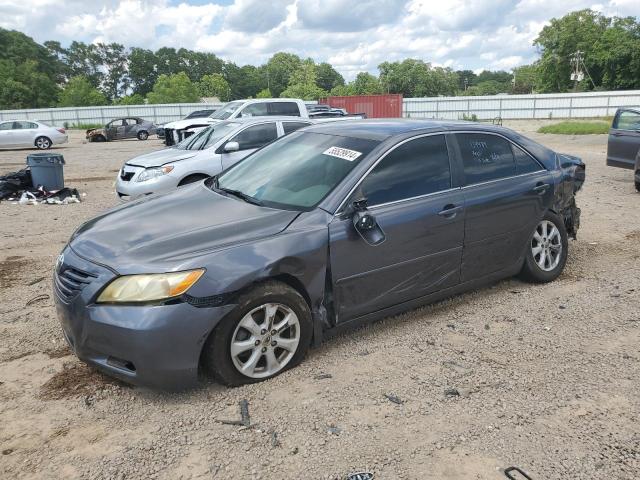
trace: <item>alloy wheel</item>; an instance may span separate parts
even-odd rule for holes
[[[39,149],[48,149],[51,145],[51,141],[48,139],[44,137],[40,137],[36,139],[36,147]]]
[[[285,368],[296,352],[300,341],[300,325],[298,317],[290,307],[277,303],[266,303],[252,310],[243,317],[238,324],[231,338],[230,353],[234,365],[241,374],[251,378],[265,378],[276,374]]]
[[[547,220],[543,220],[538,224],[531,240],[531,251],[535,262],[540,269],[547,272],[554,270],[560,262],[562,254],[562,240],[559,229],[551,222]]]

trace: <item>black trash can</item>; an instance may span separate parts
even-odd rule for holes
[[[55,191],[64,188],[64,179],[63,166],[65,163],[63,156],[61,154],[49,153],[35,153],[27,155],[27,165],[30,167],[33,187],[36,188],[41,186],[48,191]]]

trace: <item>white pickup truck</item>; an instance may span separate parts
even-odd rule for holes
[[[315,118],[308,110],[304,102],[300,99],[280,98],[269,98],[267,99],[251,99],[231,101],[222,106],[208,117],[187,119],[171,122],[164,125],[164,132],[165,144],[169,146],[177,143],[210,125],[226,120],[237,118],[273,116],[282,116],[306,118]],[[366,118],[365,114],[345,115],[351,118]],[[328,121],[333,119],[323,118],[322,121]],[[342,116],[337,118],[346,118]]]

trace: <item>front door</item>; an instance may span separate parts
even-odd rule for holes
[[[445,136],[439,134],[419,137],[401,144],[389,152],[367,175],[347,203],[363,195],[367,200],[368,208],[385,234],[385,241],[375,247],[364,241],[354,228],[351,215],[337,214],[329,225],[331,274],[334,286],[337,321],[342,322],[458,284],[464,232],[464,209],[462,193],[452,180],[450,161]]]
[[[15,136],[16,132],[13,127],[15,122],[10,121],[0,123],[0,147],[11,147],[16,145],[16,141]]]
[[[464,251],[461,272],[461,281],[465,282],[515,266],[524,253],[526,244],[538,222],[550,205],[553,197],[553,175],[528,153],[501,136],[488,133],[459,133],[455,135],[464,170],[465,184],[463,189],[466,212]]]
[[[621,110],[616,113],[612,126],[609,133],[607,155],[607,165],[612,166],[633,169],[635,164],[635,159],[640,149],[640,111],[630,110]]]

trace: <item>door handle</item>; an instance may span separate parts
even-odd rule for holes
[[[453,218],[458,212],[462,210],[463,207],[459,205],[447,204],[439,213],[438,211],[438,215],[447,218]]]
[[[539,183],[533,188],[533,192],[534,191],[541,195],[545,193],[549,187],[549,184]]]

